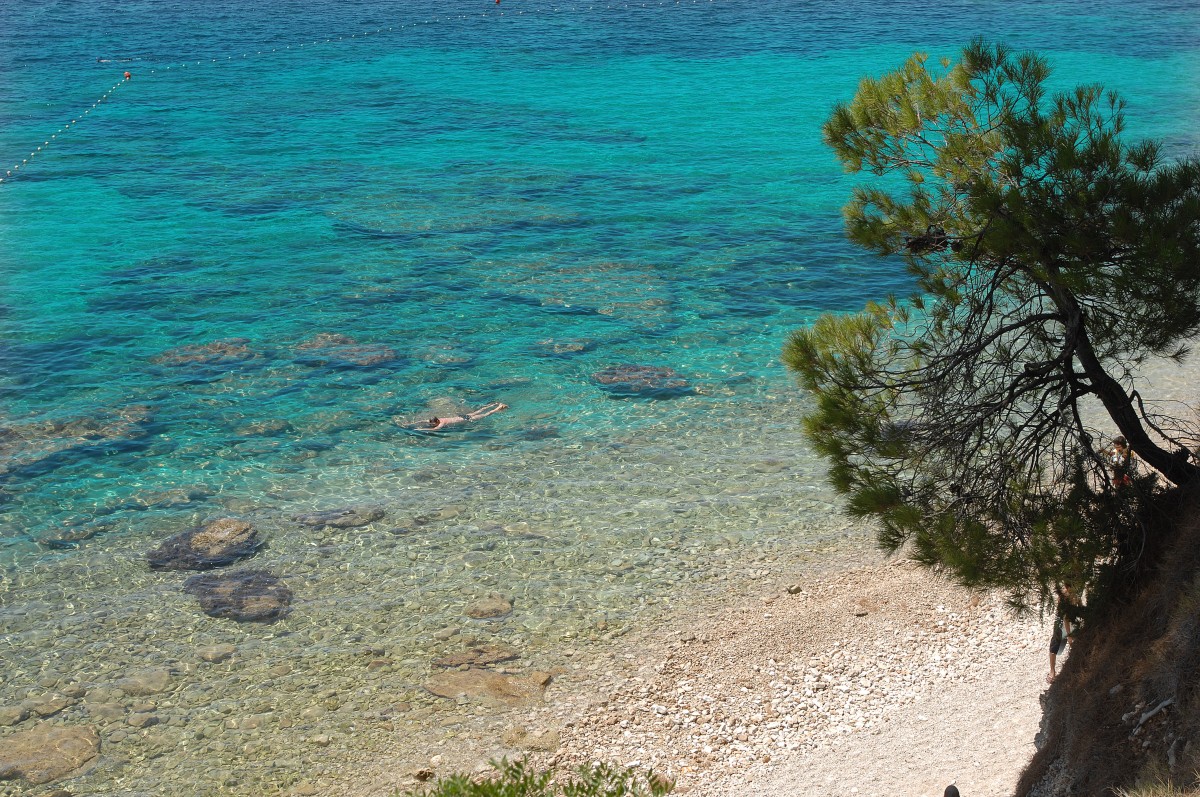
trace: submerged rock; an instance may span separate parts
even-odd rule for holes
[[[512,603],[500,595],[493,595],[467,606],[465,611],[466,615],[474,619],[493,619],[506,616],[512,612],[513,608]]]
[[[518,652],[502,645],[487,644],[473,646],[466,650],[444,656],[433,660],[433,664],[437,666],[455,668],[467,665],[474,667],[484,667],[488,665],[512,660],[519,657]]]
[[[302,514],[294,518],[303,525],[315,528],[333,527],[338,528],[350,528],[363,526],[382,518],[385,513],[380,507],[361,506],[359,507],[347,507]]]
[[[38,544],[51,549],[69,549],[77,547],[82,543],[110,530],[114,527],[111,523],[90,523],[76,526],[67,525],[58,527],[41,535],[36,538]]]
[[[232,573],[207,574],[190,577],[184,584],[184,591],[196,596],[203,611],[209,616],[232,619],[239,622],[249,621],[272,622],[283,617],[288,613],[293,593],[279,578],[266,571],[249,570]]]
[[[21,732],[0,740],[0,780],[20,778],[30,785],[39,785],[61,780],[75,773],[95,758],[100,750],[100,738],[93,727],[63,727],[44,723],[28,731]]]
[[[202,526],[170,537],[157,548],[146,555],[151,569],[203,570],[229,564],[254,554],[262,545],[255,528],[247,521],[234,518],[220,518]]]
[[[120,507],[138,509],[180,507],[205,500],[215,494],[214,490],[204,485],[194,485],[190,487],[172,488],[164,490],[153,490],[139,491]]]
[[[593,381],[604,390],[617,397],[632,397],[662,399],[694,394],[694,390],[687,380],[671,368],[665,367],[630,364],[620,364],[605,368],[593,374]]]
[[[292,431],[293,427],[288,421],[281,419],[266,419],[248,423],[236,429],[233,433],[241,437],[274,437]]]
[[[77,701],[73,698],[60,694],[53,694],[45,695],[30,702],[29,707],[32,713],[42,718],[47,718],[55,715],[67,708],[73,706]]]
[[[534,426],[526,428],[517,435],[519,439],[532,442],[551,439],[555,439],[560,437],[560,432],[559,427],[548,425],[542,426]]]
[[[19,705],[0,706],[0,727],[5,727],[17,724],[28,718],[30,714],[30,709],[26,705]]]
[[[171,686],[173,677],[171,671],[164,667],[156,667],[129,674],[116,682],[115,686],[127,696],[144,696],[161,693],[168,690]]]
[[[430,364],[450,368],[468,367],[473,361],[475,357],[474,353],[454,343],[443,343],[427,346],[412,353],[414,357]]]
[[[152,359],[153,363],[175,366],[196,364],[205,365],[238,363],[260,356],[248,347],[249,338],[230,338],[213,341],[207,344],[187,345],[166,350]]]
[[[399,356],[395,350],[383,344],[360,344],[354,339],[347,336],[334,333],[321,333],[297,346],[296,361],[302,364],[315,366],[352,367],[364,368],[377,366],[397,360]]]
[[[522,676],[504,674],[488,670],[469,669],[464,671],[458,670],[436,674],[422,686],[429,692],[437,696],[453,700],[464,699],[514,706],[540,699],[545,687],[549,682],[549,676],[543,673],[534,673]]]
[[[106,447],[117,446],[146,437],[153,413],[147,405],[132,405],[118,410],[105,410],[92,415],[61,419],[43,420],[4,426],[0,426],[0,476],[31,468],[49,469],[69,460],[70,454],[101,451]]]
[[[220,643],[199,648],[196,652],[197,657],[204,661],[211,663],[219,663],[225,661],[233,656],[238,651],[234,645],[226,643]]]
[[[578,354],[589,352],[596,348],[597,344],[594,340],[584,339],[546,339],[538,342],[542,354],[548,356],[558,356]]]
[[[297,345],[297,349],[303,350],[327,348],[334,346],[354,345],[358,343],[354,338],[337,333],[319,333],[312,338]]]

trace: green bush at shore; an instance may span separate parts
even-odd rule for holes
[[[492,764],[495,771],[479,777],[457,774],[439,780],[430,786],[414,791],[405,792],[406,797],[657,797],[668,794],[674,789],[674,783],[650,772],[643,775],[631,769],[618,768],[608,765],[584,766],[564,778],[552,770],[533,772],[523,761],[511,762],[503,760]]]

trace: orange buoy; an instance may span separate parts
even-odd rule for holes
[[[131,79],[132,75],[129,71],[125,71],[124,74],[124,79],[127,80]]]

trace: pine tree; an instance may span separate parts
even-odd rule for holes
[[[918,286],[911,297],[871,303],[858,315],[827,315],[789,337],[783,357],[816,402],[803,423],[816,450],[829,459],[831,482],[848,497],[848,512],[879,519],[881,544],[890,551],[906,546],[924,564],[945,566],[966,585],[1007,587],[1017,601],[1036,593],[1046,599],[1055,585],[1094,580],[1094,563],[1132,556],[1128,511],[1154,480],[1141,478],[1127,489],[1114,481],[1097,418],[1106,416],[1141,460],[1173,485],[1189,483],[1198,475],[1184,444],[1196,440],[1186,423],[1157,412],[1134,388],[1133,378],[1150,357],[1186,358],[1188,344],[1200,331],[1200,160],[1166,160],[1157,142],[1122,143],[1125,102],[1096,85],[1050,96],[1044,86],[1051,71],[1043,58],[976,40],[954,61],[933,67],[918,53],[894,73],[862,81],[852,102],[836,107],[823,134],[848,171],[874,175],[873,184],[858,186],[844,212],[848,238],[892,262],[903,261]]]

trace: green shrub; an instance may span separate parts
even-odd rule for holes
[[[650,772],[642,775],[630,769],[624,769],[607,765],[585,766],[563,778],[552,770],[532,772],[523,761],[511,762],[505,760],[491,763],[495,771],[478,777],[457,774],[442,778],[430,786],[406,793],[407,797],[659,797],[673,791],[674,783]]]

